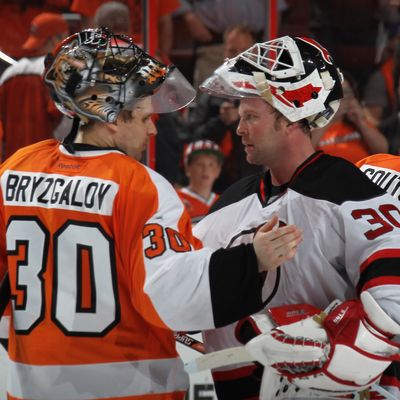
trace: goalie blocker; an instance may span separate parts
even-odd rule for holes
[[[400,360],[399,352],[400,344],[392,339],[396,335],[400,335],[400,325],[388,316],[368,292],[364,291],[361,295],[361,301],[355,300],[343,302],[321,318],[315,315],[294,323],[279,326],[257,336],[246,344],[246,350],[256,360],[267,367],[263,379],[261,398],[272,398],[264,391],[276,390],[276,375],[280,375],[296,387],[290,397],[301,397],[306,389],[310,398],[333,398],[362,391],[376,385],[384,371],[393,360]]]

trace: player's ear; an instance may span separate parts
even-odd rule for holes
[[[290,134],[293,132],[298,130],[299,128],[300,130],[300,124],[298,122],[294,122],[286,121],[285,124],[286,131]]]
[[[112,134],[113,134],[117,133],[119,128],[118,126],[118,119],[113,123],[105,123],[105,125],[110,132]]]

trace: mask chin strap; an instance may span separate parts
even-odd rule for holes
[[[311,129],[314,129],[321,128],[325,126],[329,123],[331,119],[333,114],[335,114],[338,109],[340,104],[340,100],[334,100],[329,103],[329,105],[326,109],[319,113],[310,116],[306,118],[308,121]]]
[[[252,73],[255,81],[257,90],[259,91],[260,95],[268,104],[272,105],[273,101],[272,100],[272,95],[271,91],[270,86],[267,81],[264,73],[259,71],[253,71]]]
[[[64,138],[63,143],[64,146],[69,152],[74,153],[74,149],[72,145],[74,142],[78,133],[81,120],[78,116],[75,116],[73,120],[72,128],[66,137]],[[75,90],[82,80],[82,76],[79,72],[74,71],[69,78],[66,84],[65,90],[68,95],[73,98],[75,94]]]
[[[72,127],[70,131],[66,137],[64,138],[63,142],[62,142],[64,146],[70,153],[74,153],[75,151],[73,145],[73,144],[78,133],[81,120],[79,117],[74,117]]]

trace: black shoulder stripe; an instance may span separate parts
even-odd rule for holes
[[[258,173],[253,175],[248,176],[240,180],[232,185],[222,193],[220,197],[213,205],[209,211],[209,214],[220,209],[237,202],[255,193],[259,192],[260,181],[265,173]]]
[[[308,165],[302,170],[298,174],[290,184],[290,188],[304,195],[312,198],[326,200],[337,204],[341,204],[346,201],[361,201],[382,195],[386,192],[374,183],[360,170],[354,165],[344,159],[323,154]]]
[[[383,258],[374,261],[365,268],[361,274],[357,287],[358,294],[360,293],[365,285],[370,281],[377,278],[387,277],[400,276],[400,258]]]

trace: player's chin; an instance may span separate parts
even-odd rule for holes
[[[254,153],[254,146],[250,145],[245,145],[244,147],[244,151],[245,151],[247,155],[250,155]]]
[[[256,158],[254,154],[250,151],[251,152],[246,151],[246,159],[248,163],[252,164],[256,163]]]

